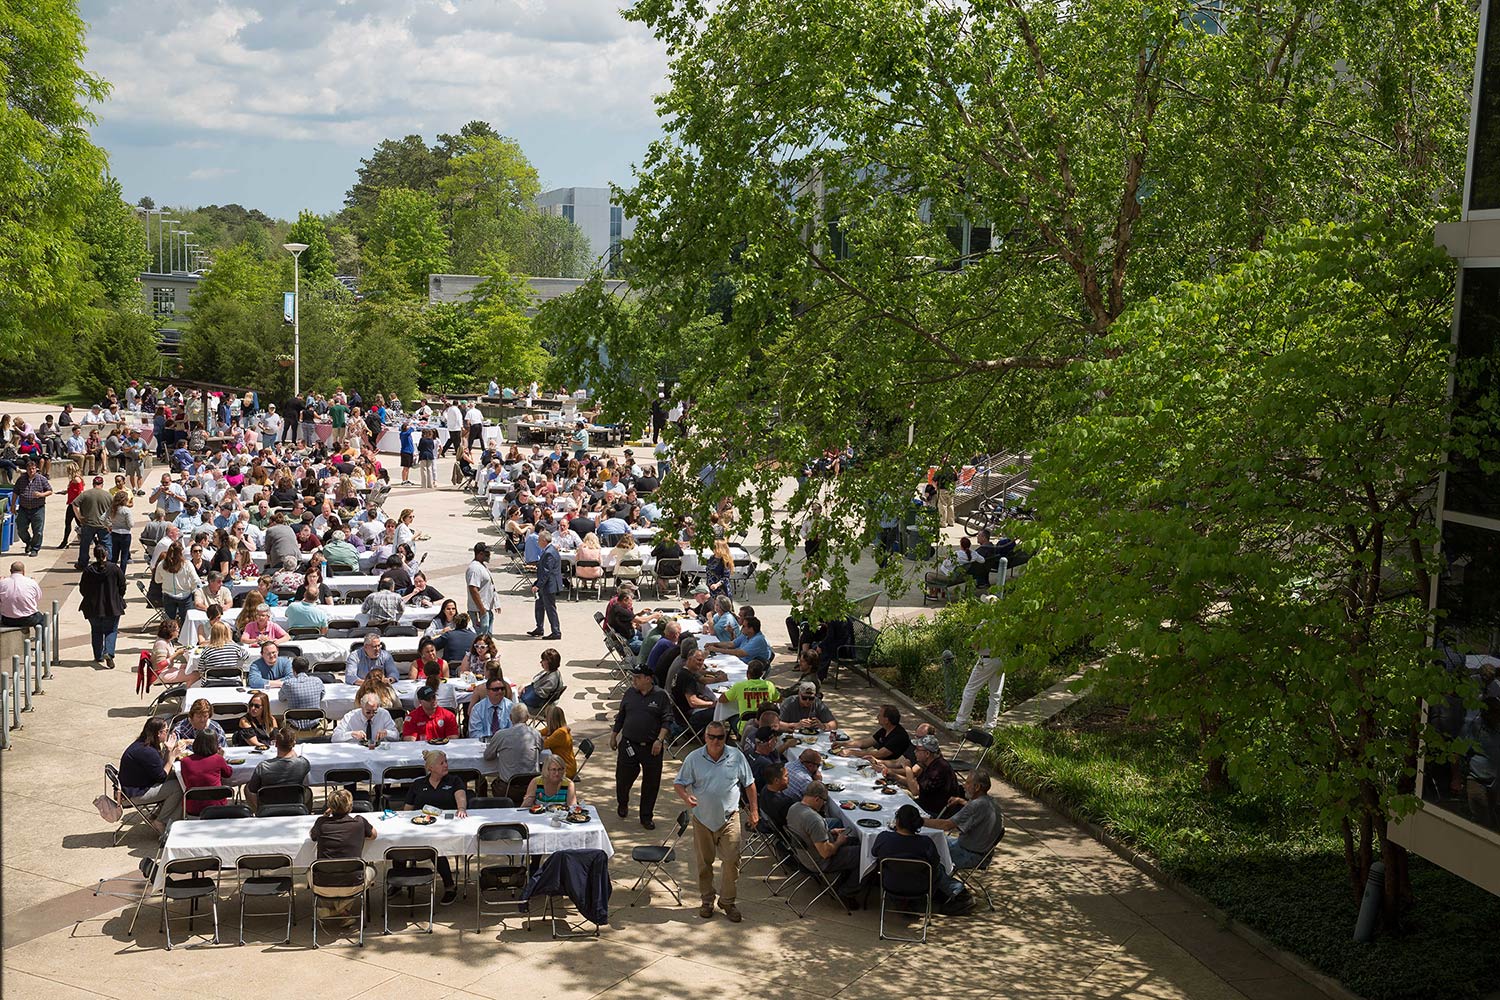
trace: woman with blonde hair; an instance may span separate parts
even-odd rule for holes
[[[573,782],[567,777],[565,761],[555,755],[548,758],[542,763],[542,773],[532,780],[521,805],[526,809],[539,805],[565,804],[570,811],[577,807],[576,789]]]
[[[243,604],[235,620],[234,629],[242,633],[245,629],[255,618],[258,611],[266,605],[263,597],[258,589],[246,593]]]
[[[705,579],[711,594],[733,597],[733,575],[735,567],[734,559],[727,541],[718,537],[713,543],[712,554],[705,568]]]
[[[391,682],[382,670],[372,670],[361,682],[358,688],[355,701],[358,705],[366,694],[374,694],[379,700],[382,708],[390,709],[400,707],[401,703],[400,696]]]
[[[544,709],[541,716],[543,722],[542,731],[544,748],[552,753],[555,758],[564,761],[568,778],[575,778],[579,768],[570,731],[563,709],[554,701]]]

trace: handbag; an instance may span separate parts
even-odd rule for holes
[[[93,800],[93,804],[103,821],[113,824],[119,823],[123,816],[123,807],[110,793],[102,793]]]

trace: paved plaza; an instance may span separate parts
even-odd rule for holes
[[[144,911],[133,938],[126,933],[131,907],[91,893],[98,878],[131,873],[156,842],[139,827],[118,846],[90,803],[104,788],[103,771],[138,733],[148,702],[134,694],[132,669],[146,609],[135,599],[122,626],[118,671],[94,670],[71,563],[77,549],[61,550],[62,503],[49,504],[46,549],[27,566],[62,609],[62,664],[0,762],[3,845],[4,998],[242,998],[261,993],[329,998],[545,998],[610,996],[701,997],[722,993],[756,997],[959,998],[1004,997],[1303,998],[1323,995],[1037,802],[997,782],[1008,831],[988,880],[997,908],[964,917],[936,917],[926,945],[877,941],[877,907],[846,914],[826,900],[800,920],[762,882],[767,862],[751,862],[741,878],[742,924],[697,917],[690,838],[683,838],[673,870],[689,891],[683,907],[659,890],[639,907],[628,907],[632,846],[662,841],[677,800],[664,786],[655,833],[613,813],[613,756],[606,744],[614,676],[597,665],[603,646],[591,616],[603,603],[588,599],[560,604],[563,638],[558,644],[525,638],[532,620],[530,596],[505,597],[495,629],[508,679],[525,682],[547,644],[560,648],[568,690],[563,702],[576,740],[591,736],[601,747],[580,778],[582,797],[600,807],[616,850],[611,922],[598,941],[554,941],[544,926],[491,918],[476,937],[472,898],[438,910],[436,933],[368,933],[362,950],[344,942],[312,950],[309,897],[301,893],[292,943],[283,947],[275,919],[254,923],[244,948],[233,945],[237,900],[227,891],[219,908],[225,943],[165,950],[155,908]],[[475,540],[495,538],[487,519],[471,517],[461,492],[397,487],[386,507],[415,507],[420,530],[430,533],[425,567],[438,590],[462,600],[462,574]],[[848,679],[826,699],[846,729],[871,730],[880,691]],[[783,601],[773,592],[739,596],[756,606],[782,661],[772,680],[787,680]],[[914,590],[910,600],[878,608],[874,620],[919,603]],[[42,411],[0,402],[0,410],[18,414]],[[132,564],[131,597],[144,568]],[[668,760],[664,784],[677,768]]]

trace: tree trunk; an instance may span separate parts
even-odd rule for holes
[[[1399,932],[1400,920],[1411,894],[1406,850],[1388,839],[1385,835],[1383,820],[1380,824],[1381,830],[1381,858],[1385,866],[1384,875],[1382,917],[1382,932],[1393,935]]]
[[[1212,795],[1228,792],[1230,783],[1228,778],[1226,761],[1222,754],[1216,754],[1207,758],[1203,782],[1204,791]],[[1200,735],[1205,746],[1218,729],[1218,720],[1205,714],[1200,714]]]
[[[1345,816],[1340,821],[1347,872],[1349,877],[1351,892],[1356,902],[1361,898],[1363,877],[1354,842],[1353,828],[1349,819]]]

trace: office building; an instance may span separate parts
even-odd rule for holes
[[[609,275],[619,271],[621,242],[634,233],[635,221],[626,216],[620,205],[612,203],[612,192],[609,188],[569,187],[547,191],[536,198],[536,207],[544,213],[573,221],[589,240],[591,256]]]

